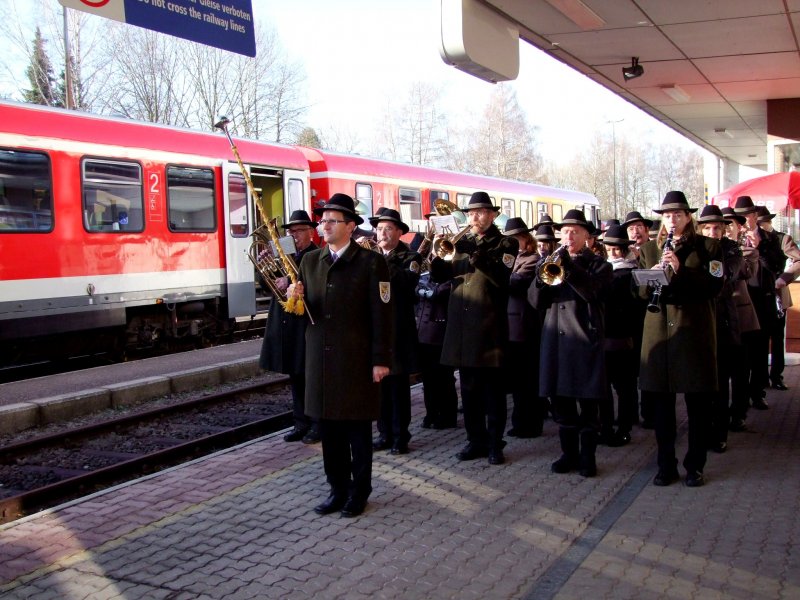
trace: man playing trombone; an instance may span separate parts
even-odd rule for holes
[[[607,261],[593,253],[586,245],[590,232],[594,231],[594,225],[587,221],[582,211],[573,208],[566,213],[562,223],[555,225],[561,232],[562,246],[537,265],[537,275],[528,292],[529,303],[544,316],[542,331],[539,370],[539,396],[552,397],[555,419],[558,424],[562,456],[551,465],[553,473],[566,473],[576,469],[584,478],[596,475],[595,453],[599,434],[599,403],[606,393],[603,302],[612,278],[612,267]]]

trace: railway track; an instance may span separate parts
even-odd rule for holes
[[[287,376],[265,383],[243,386],[179,403],[139,412],[60,433],[34,438],[0,448],[0,525],[31,513],[167,467],[283,429],[291,425],[291,402]]]

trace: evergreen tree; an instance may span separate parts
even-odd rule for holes
[[[36,27],[30,64],[26,70],[26,74],[32,87],[28,90],[24,90],[24,102],[54,106],[63,106],[55,86],[55,80],[51,64],[45,48],[45,41],[41,34],[40,27]]]

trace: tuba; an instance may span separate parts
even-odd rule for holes
[[[226,135],[239,168],[245,180],[249,192],[258,210],[264,224],[253,231],[253,241],[249,250],[248,256],[282,307],[289,313],[297,315],[308,314],[310,322],[314,324],[311,315],[307,312],[302,298],[287,297],[286,292],[280,290],[277,284],[277,278],[286,277],[293,283],[297,283],[298,269],[292,258],[286,255],[281,246],[275,219],[268,219],[260,198],[242,161],[238,150],[228,130],[230,120],[223,116],[218,122],[214,124],[214,128],[221,129]]]
[[[542,283],[548,286],[556,286],[562,284],[566,277],[564,268],[562,264],[562,253],[568,249],[565,243],[550,254],[542,261],[537,270],[537,277]]]

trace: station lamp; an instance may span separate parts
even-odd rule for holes
[[[623,78],[626,82],[632,79],[637,78],[643,75],[644,71],[643,67],[639,63],[639,57],[632,57],[632,63],[630,67],[622,67]]]

